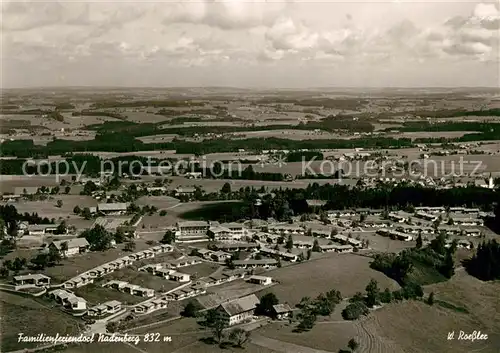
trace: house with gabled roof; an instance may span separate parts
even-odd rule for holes
[[[230,326],[241,323],[252,318],[255,310],[257,306],[260,302],[255,293],[247,296],[221,304],[216,308],[216,310],[220,318],[225,321]]]
[[[90,245],[85,238],[72,238],[74,239],[62,240],[54,241],[49,244],[49,249],[53,248],[60,252],[62,255],[67,257],[86,252],[89,249]],[[64,250],[64,243],[66,243],[66,250]]]

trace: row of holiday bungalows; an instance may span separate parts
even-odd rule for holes
[[[246,276],[246,271],[242,270],[234,270],[232,271],[223,272],[221,273],[212,275],[207,278],[204,278],[203,281],[206,285],[207,287],[214,286],[215,286],[233,281],[238,279],[242,279]]]
[[[201,258],[211,261],[220,262],[220,263],[224,262],[232,257],[232,255],[226,252],[220,250],[216,251],[215,251],[208,249],[200,249],[196,251]]]
[[[396,230],[390,229],[384,228],[386,229],[381,229],[376,232],[377,234],[382,236],[389,237],[392,239],[404,241],[411,241],[413,240],[413,236],[409,234],[401,232]]]
[[[286,261],[292,262],[296,262],[298,259],[298,255],[293,254],[277,250],[264,247],[260,247],[260,253],[272,257],[277,256],[282,259]]]
[[[481,209],[477,208],[455,207],[454,207],[450,207],[448,211],[451,213],[473,214],[479,214]],[[428,213],[443,213],[447,212],[447,208],[446,208],[442,206],[436,207],[422,206],[420,207],[415,207],[415,211],[420,211]]]
[[[344,217],[353,217],[358,216],[362,214],[367,215],[371,215],[378,216],[383,214],[384,213],[384,209],[357,208],[352,210],[351,209],[339,210],[328,210],[327,213],[327,217],[331,219],[333,218]]]
[[[107,315],[115,314],[121,311],[122,309],[122,303],[116,300],[111,300],[95,306],[88,309],[86,314],[89,316],[94,317],[98,316],[99,317]]]
[[[103,284],[103,287],[108,288],[112,288],[128,294],[143,297],[153,297],[155,293],[154,289],[146,288],[142,287],[138,285],[128,283],[128,282],[116,280],[113,280]]]
[[[475,236],[479,236],[483,233],[480,229],[471,227],[463,227],[446,225],[442,225],[437,228],[438,232],[443,232],[447,235],[458,235]],[[418,235],[418,234],[427,235],[434,234],[435,232],[434,228],[430,227],[425,227],[409,225],[401,225],[396,227],[395,226],[395,230],[402,233]],[[381,230],[389,230],[389,227]]]
[[[96,279],[113,272],[131,265],[135,262],[144,259],[154,258],[156,254],[174,251],[172,245],[162,244],[143,251],[128,255],[97,267],[83,273],[67,281],[63,284],[64,288],[76,288],[84,286],[91,283]]]
[[[184,287],[170,292],[166,294],[165,298],[169,300],[182,300],[193,297],[199,295],[206,294],[206,285],[202,283],[198,284],[195,284]]]
[[[134,306],[133,305],[132,311],[138,315],[149,314],[155,311],[165,309],[168,307],[168,300],[167,300],[163,298],[158,298],[160,299],[149,300],[145,302],[140,303]]]
[[[163,264],[153,264],[151,265],[147,265],[140,268],[139,267],[139,271],[142,271],[150,273],[153,275],[161,277],[165,279],[180,282],[190,282],[190,274],[181,273],[169,268],[165,268]]]
[[[420,232],[413,229],[415,228],[399,227],[395,230],[386,228],[378,230],[376,233],[380,235],[390,237],[390,238],[405,241],[411,241],[417,238],[413,234],[417,234]],[[438,228],[438,232],[443,232],[447,235],[456,235],[477,236],[481,236],[482,233],[480,229],[474,228],[463,228],[451,226],[442,226]],[[434,234],[434,229],[430,228],[426,228],[421,231],[422,234]]]

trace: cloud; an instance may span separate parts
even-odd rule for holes
[[[221,1],[202,1],[182,3],[178,3],[164,13],[163,25],[169,25],[176,23],[180,23],[201,24],[226,30],[245,29],[262,26],[269,26],[286,10],[287,6],[286,2],[277,3],[273,2],[240,0],[225,0]]]
[[[477,64],[498,61],[498,47],[500,12],[494,4],[480,4],[457,12],[450,4],[449,11],[430,20],[411,15],[408,4],[380,4],[392,9],[401,6],[400,12],[391,12],[390,21],[363,12],[364,7],[346,8],[331,16],[318,4],[233,0],[219,0],[212,2],[206,1],[148,3],[144,2],[11,2],[2,4],[2,59],[12,62],[17,60],[33,71],[41,61],[47,70],[58,70],[66,64],[88,67],[97,66],[103,59],[113,71],[113,61],[122,71],[149,68],[161,71],[161,67],[177,68],[208,68],[208,74],[213,75],[209,68],[232,66],[243,74],[250,67],[277,67],[285,78],[284,72],[300,65],[302,71],[306,65],[314,68],[355,66],[379,70],[383,62],[385,68],[399,66],[411,71],[413,63],[425,63],[430,68],[452,62],[471,62]],[[435,5],[429,3],[429,15]],[[340,8],[347,5],[335,4]]]

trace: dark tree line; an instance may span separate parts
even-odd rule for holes
[[[479,245],[476,254],[469,260],[465,262],[465,267],[468,273],[484,281],[496,280],[500,280],[500,244],[495,240],[490,240]]]

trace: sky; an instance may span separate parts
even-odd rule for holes
[[[1,7],[1,88],[59,86],[191,87],[216,86],[267,88],[348,87],[435,87],[500,86],[500,0],[481,2],[466,0],[375,1],[301,0],[292,1],[262,0],[132,1],[128,0],[102,1],[11,1],[3,0]]]

